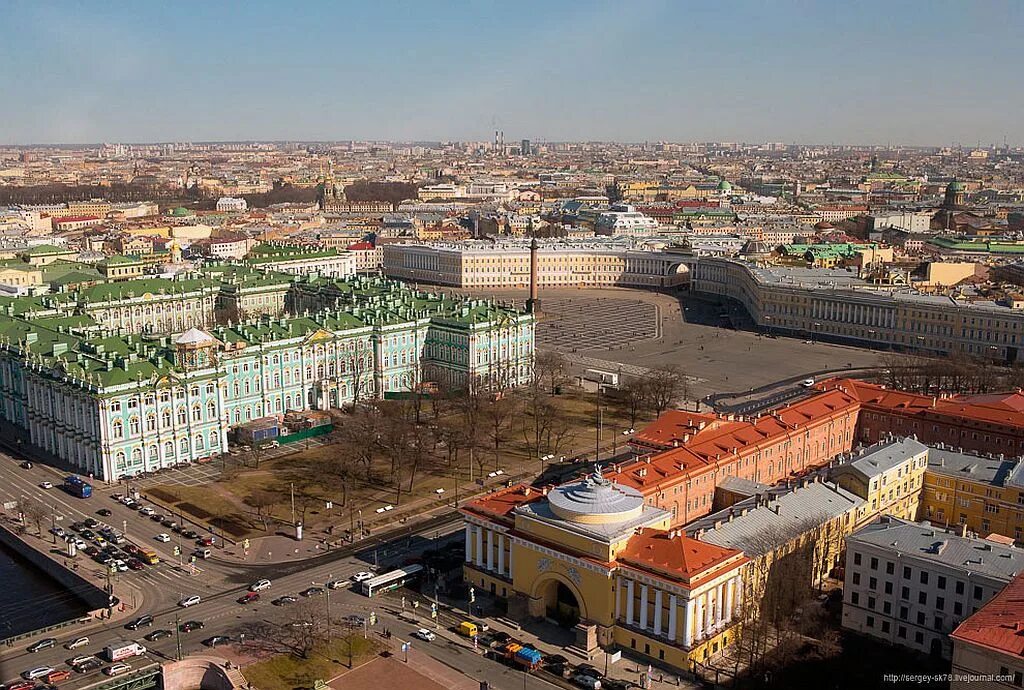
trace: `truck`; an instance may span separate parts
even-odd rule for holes
[[[132,642],[125,641],[107,646],[104,650],[104,654],[108,661],[115,662],[141,655],[146,653],[146,648],[137,642]]]
[[[513,659],[515,663],[526,670],[533,671],[540,667],[542,660],[542,654],[536,649],[529,647],[522,647],[515,652]]]
[[[587,369],[582,377],[586,380],[592,381],[602,385],[613,387],[618,387],[619,383],[619,374],[616,372],[611,372],[594,369]]]

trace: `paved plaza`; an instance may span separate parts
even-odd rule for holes
[[[536,338],[537,346],[542,349],[553,349],[563,352],[610,349],[622,344],[656,338],[659,334],[660,317],[658,305],[639,299],[576,296],[572,297],[554,297],[543,301],[544,319],[538,324]]]

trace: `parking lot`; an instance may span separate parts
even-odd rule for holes
[[[129,480],[132,487],[141,490],[158,485],[196,486],[207,484],[219,478],[221,474],[221,463],[217,461],[201,464],[193,464],[183,468],[169,468],[140,477],[136,476]],[[112,484],[105,487],[107,491],[117,491],[118,484],[122,486],[126,483],[122,481],[116,484]]]

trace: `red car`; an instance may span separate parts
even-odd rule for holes
[[[46,677],[47,683],[54,684],[64,681],[71,677],[71,672],[65,669],[56,670],[47,675]]]
[[[30,690],[36,686],[36,682],[32,681],[18,681],[6,686],[6,690]]]
[[[143,562],[135,558],[127,560],[127,564],[130,569],[138,571],[139,570],[143,570],[145,566],[144,566]]]
[[[209,547],[213,546],[215,541],[213,537],[203,537],[199,539],[198,538],[197,542],[200,546]]]
[[[244,595],[238,599],[238,603],[242,604],[246,604],[258,601],[260,597],[259,593],[253,592],[249,592]]]

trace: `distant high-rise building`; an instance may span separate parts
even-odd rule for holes
[[[531,142],[529,139],[522,139],[521,144],[520,151],[522,156],[528,156],[532,155],[532,151]]]

